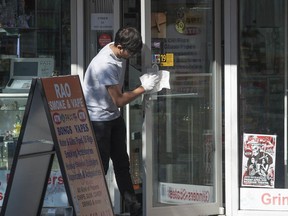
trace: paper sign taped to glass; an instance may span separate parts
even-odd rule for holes
[[[160,82],[159,80],[158,84],[150,91],[146,93],[152,94],[150,93],[155,93],[160,91],[164,88],[170,89],[170,81],[169,83],[170,76],[170,72],[165,70],[158,70],[160,71],[153,72],[149,72],[145,74],[140,77],[141,82],[142,82],[146,79],[147,79],[151,76],[156,73],[159,74],[160,78]]]
[[[151,13],[151,34],[152,38],[166,38],[166,13],[162,12],[157,12],[155,13]]]
[[[276,154],[276,135],[256,134],[249,134],[243,133],[243,145],[242,168],[242,187],[257,187],[274,188],[275,184],[275,170],[276,162],[275,164]]]

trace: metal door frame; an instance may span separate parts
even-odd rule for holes
[[[155,216],[163,215],[167,216],[178,215],[208,215],[223,214],[224,210],[222,206],[223,199],[222,178],[222,130],[221,89],[221,40],[221,1],[215,0],[214,5],[214,59],[213,70],[215,73],[213,80],[214,86],[212,87],[214,90],[214,105],[215,107],[214,112],[215,117],[214,121],[216,149],[215,158],[215,174],[217,175],[215,181],[215,202],[211,203],[187,205],[158,207],[153,207],[153,170],[152,157],[153,153],[152,142],[152,132],[151,128],[152,118],[152,112],[149,106],[149,96],[144,96],[145,108],[145,114],[144,125],[142,133],[143,153],[142,151],[144,172],[143,181],[143,209],[144,215]],[[146,68],[151,67],[151,19],[150,15],[151,13],[151,0],[141,0],[141,29],[144,46],[142,52],[142,72],[146,71]]]

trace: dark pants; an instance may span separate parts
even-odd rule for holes
[[[123,118],[120,117],[116,119],[111,121],[92,121],[92,125],[94,130],[98,146],[104,169],[105,174],[106,176],[109,166],[110,157],[113,163],[114,171],[118,187],[120,192],[123,197],[125,193],[134,194],[133,186],[130,174],[130,168],[129,157],[127,153],[126,140],[126,126]]]

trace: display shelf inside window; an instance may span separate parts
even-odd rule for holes
[[[27,98],[0,98],[0,169],[5,170],[11,168],[14,153],[21,127],[22,120],[25,109]]]

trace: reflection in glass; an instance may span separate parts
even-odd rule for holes
[[[154,195],[154,207],[165,203],[174,204],[214,202],[214,189],[215,177],[214,172],[215,168],[214,160],[215,146],[213,121],[214,101],[212,92],[213,84],[213,75],[211,68],[213,59],[212,10],[212,1],[188,1],[184,4],[171,2],[163,4],[163,1],[152,1],[151,27],[152,37],[152,64],[157,64],[161,70],[169,70],[171,89],[165,89],[152,97],[153,126],[154,130],[153,135],[153,163]],[[196,200],[189,196],[198,190],[199,196]]]
[[[243,133],[277,135],[276,156],[276,172],[275,188],[284,187],[284,108],[285,86],[285,57],[285,47],[284,43],[285,39],[285,1],[281,0],[280,1],[244,0],[240,2],[239,53],[239,135],[240,151],[242,154],[243,148]]]

